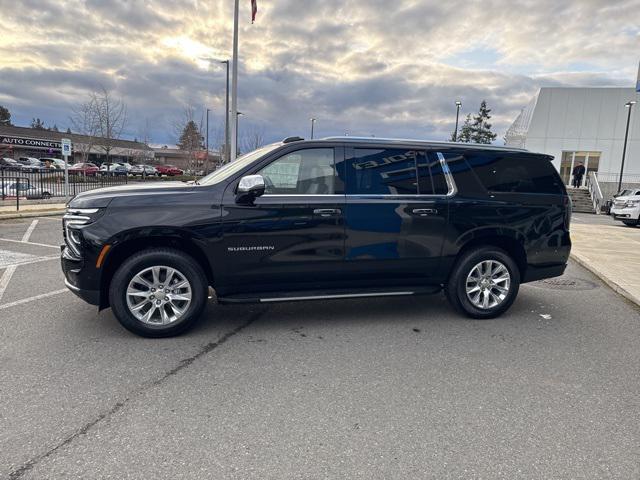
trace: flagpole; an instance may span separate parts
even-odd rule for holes
[[[239,0],[235,0],[234,13],[234,29],[233,46],[232,69],[231,116],[230,121],[231,132],[230,137],[231,142],[230,157],[230,161],[234,161],[237,156],[237,107],[237,94],[238,72],[238,34],[239,12]]]

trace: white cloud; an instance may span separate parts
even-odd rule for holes
[[[241,48],[240,109],[247,114],[242,123],[264,126],[268,140],[295,134],[307,135],[309,116],[318,117],[317,130],[319,135],[344,133],[447,138],[453,126],[454,100],[462,99],[465,111],[474,111],[484,98],[493,109],[495,127],[500,135],[540,85],[633,85],[638,58],[640,0],[617,1],[487,0],[480,2],[459,1],[373,0],[259,0],[258,21],[250,25],[248,1],[241,1]],[[140,3],[123,0],[23,0],[18,10],[12,0],[0,0],[0,56],[0,102],[11,109],[15,118],[24,123],[34,115],[64,127],[72,104],[81,101],[87,92],[101,84],[115,90],[129,104],[131,137],[149,120],[154,142],[173,142],[168,120],[178,115],[185,104],[206,105],[214,110],[213,126],[222,118],[224,78],[222,67],[206,59],[229,57],[231,37],[231,1],[149,0]]]

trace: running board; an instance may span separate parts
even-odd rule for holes
[[[273,293],[269,292],[250,294],[239,294],[222,297],[218,297],[218,303],[266,303],[317,300],[358,298],[395,296],[405,296],[425,294],[434,294],[441,290],[440,286],[420,286],[418,287],[410,287],[380,290],[369,290],[347,291],[343,290],[323,291],[311,291],[283,292]]]

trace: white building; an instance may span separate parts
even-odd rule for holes
[[[630,101],[639,100],[634,88],[611,88],[607,87],[577,88],[554,87],[541,89],[510,127],[505,137],[507,145],[527,148],[532,151],[549,154],[555,157],[554,164],[568,186],[571,182],[571,172],[574,165],[580,162],[590,171],[598,172],[598,178],[602,181],[616,182],[620,171],[628,109],[625,104]],[[632,106],[624,173],[624,181],[640,182],[640,104]]]

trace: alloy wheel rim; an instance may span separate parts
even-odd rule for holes
[[[475,265],[471,270],[466,280],[466,295],[470,302],[477,308],[484,310],[492,309],[503,303],[509,294],[511,283],[511,277],[509,272],[505,265],[498,261],[494,260],[485,260]]]
[[[127,305],[132,315],[138,320],[146,324],[156,326],[163,326],[172,324],[180,320],[188,309],[192,300],[192,291],[191,286],[185,275],[173,267],[165,266],[153,266],[144,269],[132,277],[127,287],[126,296]]]

